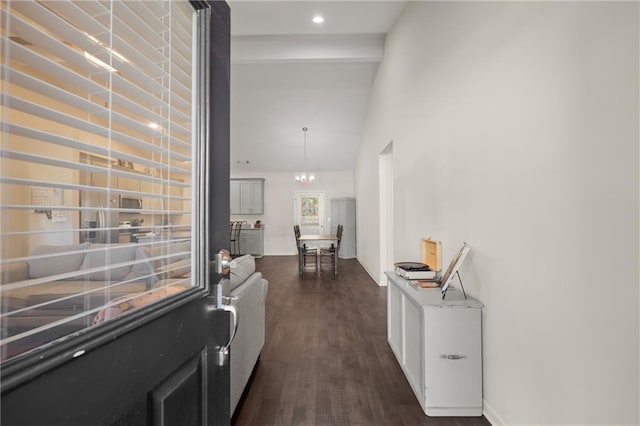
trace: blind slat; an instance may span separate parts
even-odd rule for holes
[[[0,75],[3,87],[0,150],[0,217],[4,221],[0,231],[0,297],[16,298],[0,300],[1,361],[66,334],[84,331],[111,305],[157,291],[151,287],[158,281],[164,287],[180,283],[190,286],[198,285],[192,277],[181,275],[190,272],[195,244],[191,234],[200,221],[192,216],[195,211],[193,182],[203,161],[195,156],[202,130],[193,126],[203,120],[204,100],[194,86],[205,65],[194,63],[204,57],[192,51],[201,44],[195,39],[201,17],[187,0],[72,0],[60,1],[20,0],[0,4]],[[136,243],[127,242],[134,233],[141,239]]]
[[[105,211],[117,213],[138,214],[144,215],[145,214],[151,215],[155,213],[161,213],[171,215],[189,215],[192,213],[188,210],[176,209],[169,209],[165,208],[161,210],[147,209],[133,209],[106,207],[102,208],[98,207],[75,207],[63,205],[44,205],[32,204],[28,205],[10,204],[6,204],[1,207],[2,210],[19,210],[23,211],[38,210],[64,211],[81,212],[90,212]],[[121,229],[118,227],[101,227],[99,228],[89,228],[92,230],[102,230],[107,231]]]
[[[116,158],[120,160],[126,160],[155,169],[159,170],[166,174],[170,174],[183,175],[188,174],[191,170],[154,160],[149,159],[122,151],[113,150],[81,141],[69,138],[48,132],[36,130],[18,125],[9,124],[5,122],[0,122],[0,129],[4,132],[32,139],[38,141],[48,142],[62,147],[75,148],[87,152],[108,157]],[[185,161],[189,159],[189,156],[180,154],[175,151],[163,150],[163,154],[169,156],[173,159],[179,161]]]
[[[106,93],[106,88],[101,84],[64,66],[49,58],[27,48],[12,40],[9,44],[12,57],[21,62],[35,69],[47,69],[47,75],[57,81],[73,81],[73,89],[82,91],[95,97],[100,93]],[[158,98],[126,80],[120,78],[116,75],[112,82],[116,91],[111,94],[113,100],[116,104],[129,109],[133,112],[146,117],[151,121],[160,120],[154,109],[159,109],[163,102]],[[11,72],[3,71],[3,78],[13,81],[12,77],[19,84],[25,84],[28,89],[36,78],[16,70],[11,70]],[[175,120],[190,121],[190,111],[184,112],[172,106],[169,112]],[[64,99],[72,104],[80,99],[87,100],[62,88],[57,88],[62,92],[70,93]],[[50,93],[52,89],[48,86],[56,87],[55,85],[45,81],[40,81],[32,89],[42,89]],[[89,105],[87,113],[105,106],[93,102],[93,106]],[[6,42],[6,38],[2,36],[2,42]],[[126,96],[119,94],[126,92]],[[2,69],[7,67],[3,64]]]
[[[49,187],[51,188],[75,190],[89,192],[105,194],[125,195],[131,197],[150,198],[163,199],[171,201],[190,201],[192,197],[184,197],[156,192],[150,192],[136,191],[118,188],[112,188],[98,187],[89,185],[73,184],[68,184],[56,182],[28,179],[12,179],[0,178],[0,183],[13,184],[27,186]]]
[[[52,158],[51,157],[8,150],[0,150],[0,157],[18,160],[36,164],[46,165],[58,167],[66,169],[79,170],[109,174],[113,176],[119,176],[127,178],[135,178],[142,181],[153,182],[161,184],[168,184],[179,187],[190,187],[189,183],[173,181],[158,177],[130,172],[124,170],[112,168],[106,168],[98,166],[71,161]]]
[[[46,107],[41,104],[23,99],[8,94],[0,98],[0,104],[45,119],[72,127],[76,129],[86,131],[99,136],[104,136],[109,135],[111,138],[125,142],[132,146],[141,145],[154,152],[158,152],[166,154],[170,153],[178,158],[180,154],[130,136],[126,134],[89,121],[57,110]],[[190,148],[191,144],[167,135],[169,145],[178,148]],[[154,137],[154,130],[147,126],[141,125],[141,129],[150,137]],[[183,160],[189,157],[182,156]],[[112,116],[118,116],[118,114],[112,114]]]
[[[56,100],[64,102],[77,108],[83,108],[89,113],[107,113],[107,107],[101,104],[94,102],[49,83],[42,81],[20,71],[7,69],[6,66],[1,67],[2,77],[14,84],[15,84]],[[162,122],[163,118],[160,114],[116,93],[112,95],[113,104],[144,119],[148,122]],[[172,130],[181,133],[183,138],[188,138],[190,130],[176,123],[172,123]],[[114,118],[120,118],[124,115],[120,114]]]
[[[48,229],[50,230],[28,231],[2,232],[0,236],[5,237],[45,234],[59,234],[61,230],[56,230]],[[178,232],[180,233],[189,231],[191,227],[187,225],[183,226],[168,225],[166,226],[154,226],[155,229]],[[12,258],[0,259],[0,265],[14,262],[26,259],[29,256],[22,258]],[[134,226],[125,229],[130,230],[135,230],[148,229],[148,226]],[[78,232],[87,232],[88,228],[73,228],[69,231]],[[138,243],[139,246],[149,245],[149,243]],[[177,239],[171,239],[174,243],[178,241]],[[91,231],[98,228],[90,228]],[[147,231],[148,234],[151,231]],[[188,239],[183,241],[189,241]]]
[[[87,52],[109,64],[127,75],[132,72],[139,72],[131,69],[132,65],[126,56],[135,58],[143,54],[149,54],[148,50],[140,52],[131,49],[130,44],[123,42],[118,43],[118,46],[114,45],[112,49],[107,48],[110,44],[90,35],[90,31],[84,31],[72,25],[45,6],[50,4],[42,6],[29,2],[20,2],[15,8],[26,14],[33,14],[37,13],[39,17],[38,24],[55,32],[57,37],[66,44],[71,44],[78,49]],[[156,65],[166,59],[161,54],[144,62],[137,62],[145,64],[144,72],[154,79],[166,77],[166,71]],[[17,34],[28,40],[31,29],[25,26],[24,28],[20,28]],[[114,55],[112,64],[108,56],[112,51]],[[143,79],[139,79],[138,82],[148,83]],[[71,7],[71,2],[65,4]],[[117,51],[119,45],[121,53]]]

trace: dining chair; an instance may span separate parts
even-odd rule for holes
[[[322,266],[322,262],[323,258],[330,260],[332,269],[334,271],[334,275],[337,275],[336,263],[339,252],[340,245],[343,232],[343,225],[339,224],[337,225],[336,234],[337,239],[336,243],[332,243],[330,247],[325,248],[321,248],[319,253],[320,257],[320,269]]]
[[[232,256],[241,256],[240,241],[240,234],[243,224],[248,223],[245,221],[232,221],[229,226],[230,228],[230,250]]]
[[[318,263],[318,250],[314,248],[307,247],[306,244],[300,242],[299,238],[301,234],[299,225],[294,225],[294,234],[296,239],[296,243],[298,254],[299,274],[302,276],[304,268],[308,264],[308,260],[313,259],[313,265],[317,273]]]

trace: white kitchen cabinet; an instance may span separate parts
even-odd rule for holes
[[[339,257],[345,259],[356,258],[356,203],[355,198],[349,197],[337,198],[330,199],[330,231],[335,235],[338,223],[344,226],[339,253]]]
[[[146,180],[142,180],[140,183],[140,191],[149,196],[143,196],[142,199],[143,209],[147,212],[151,211],[156,212],[162,211],[163,201],[162,197],[154,196],[157,194],[162,194],[162,185],[157,183]]]
[[[230,180],[230,214],[241,214],[240,201],[241,200],[240,193],[240,181],[236,180]]]
[[[184,211],[184,200],[179,199],[179,197],[183,197],[183,191],[184,187],[179,185],[182,185],[182,181],[175,180],[176,183],[164,184],[164,195],[172,197],[172,198],[167,197],[168,203],[168,210],[176,213],[173,214],[182,214],[178,212]]]
[[[140,180],[132,177],[117,176],[117,185],[116,185],[118,189],[140,192]]]
[[[264,178],[252,178],[248,179],[230,179],[230,214],[255,214],[260,215],[264,214]]]
[[[440,289],[417,290],[394,272],[387,272],[388,282],[388,342],[424,412],[430,416],[481,416],[483,411],[482,394],[482,335],[481,326],[482,304],[475,299],[467,298],[458,290],[449,288],[443,301]]]

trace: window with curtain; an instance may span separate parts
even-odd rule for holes
[[[1,73],[0,240],[0,354],[3,361],[65,336],[125,317],[128,313],[183,292],[196,284],[191,272],[194,263],[192,246],[194,178],[197,174],[196,148],[197,94],[194,89],[197,72],[194,8],[186,1],[19,1],[1,2]]]

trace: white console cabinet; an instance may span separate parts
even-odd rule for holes
[[[449,288],[443,301],[440,289],[417,290],[394,272],[386,272],[388,279],[388,341],[424,412],[430,416],[481,416],[483,411],[482,400],[482,343],[481,318],[482,304],[475,299],[465,298],[460,290]]]

